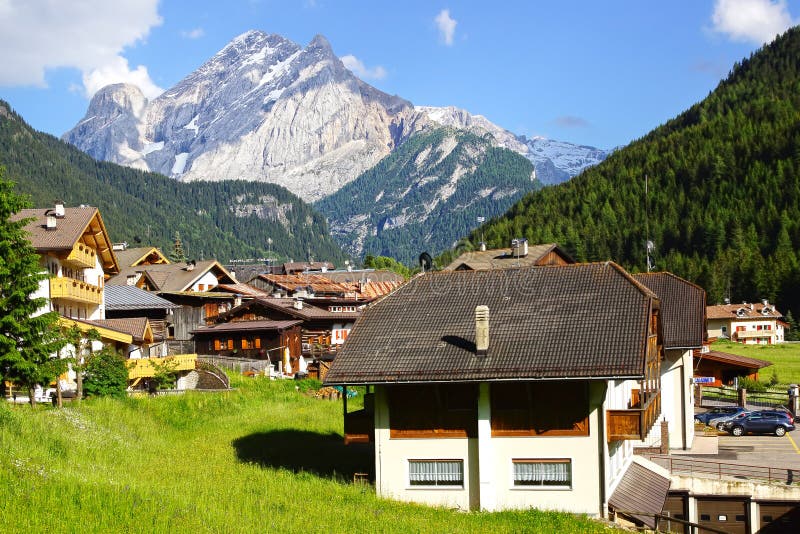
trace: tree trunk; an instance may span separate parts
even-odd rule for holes
[[[76,370],[76,394],[75,401],[82,401],[83,391],[83,381],[82,370],[79,366]]]
[[[63,405],[62,392],[61,385],[59,377],[56,377],[56,387],[57,403],[57,407],[62,409]]]
[[[35,396],[35,387],[33,386],[29,386],[28,389],[29,397],[29,401],[32,408],[35,407],[36,403]]]

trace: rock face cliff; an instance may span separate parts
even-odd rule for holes
[[[517,135],[494,124],[481,115],[474,115],[464,110],[454,107],[434,107],[416,106],[417,110],[425,113],[430,120],[439,125],[465,129],[477,134],[490,133],[495,140],[498,146],[512,150],[526,157],[534,163],[537,178],[544,186],[563,182],[580,173],[586,168],[594,165],[604,160],[610,152],[593,147],[539,137],[529,138]]]
[[[426,118],[403,99],[383,93],[356,78],[334,54],[325,37],[317,36],[305,49],[280,36],[251,31],[236,38],[200,68],[154,100],[147,102],[137,87],[122,84],[107,86],[95,95],[83,120],[63,136],[65,140],[96,158],[157,172],[182,180],[226,180],[239,179],[277,183],[310,201],[331,194],[379,161],[425,123]]]

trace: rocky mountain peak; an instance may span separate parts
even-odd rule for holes
[[[110,113],[115,115],[126,114],[132,115],[139,118],[147,104],[147,100],[138,86],[131,84],[121,83],[106,86],[100,89],[91,99],[86,116],[86,118],[100,114],[108,115]]]

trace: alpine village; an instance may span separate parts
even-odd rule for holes
[[[573,166],[525,138],[461,109],[417,106],[363,82],[319,35],[304,47],[276,34],[246,31],[157,98],[147,98],[137,85],[118,83],[98,88],[83,119],[59,139],[36,130],[6,100],[0,100],[0,417],[0,529],[6,532],[589,532],[624,531],[758,533],[800,533],[800,328],[800,137],[800,28],[792,28],[737,63],[708,96],[640,138],[609,151],[564,142]]]

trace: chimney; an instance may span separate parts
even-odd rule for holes
[[[185,269],[187,271],[193,271],[194,268],[196,263],[195,260],[188,261]]]
[[[488,354],[489,340],[489,307],[484,305],[480,305],[475,308],[475,333],[476,355],[479,357],[484,357]]]
[[[302,310],[303,308],[303,300],[299,298],[298,298],[294,300],[293,304],[293,308],[298,310]]]
[[[482,251],[482,252],[487,250],[486,243],[482,241],[479,244],[479,250]]]
[[[55,204],[55,217],[60,218],[64,218],[65,214],[65,210],[64,203],[62,200],[56,200],[54,204]]]
[[[57,220],[56,215],[50,209],[46,214],[46,228],[48,231],[57,230]]]

